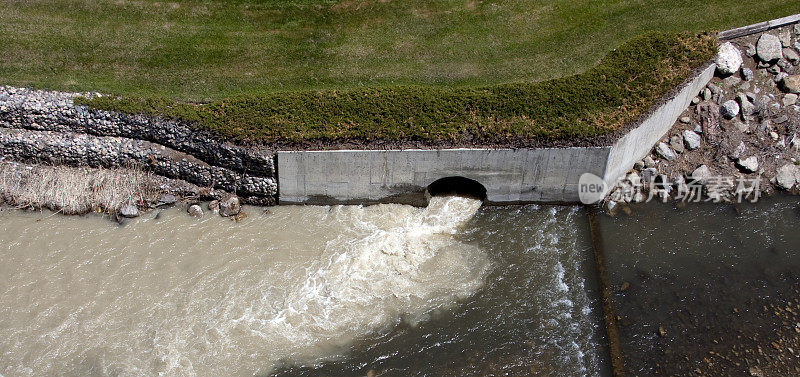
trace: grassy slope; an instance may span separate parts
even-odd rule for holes
[[[609,54],[596,66],[581,74],[533,83],[502,84],[482,87],[448,88],[425,86],[402,86],[338,90],[296,91],[237,96],[202,105],[190,104],[161,98],[139,99],[130,96],[81,99],[76,101],[101,109],[166,116],[191,121],[230,138],[265,143],[278,142],[395,140],[467,143],[515,143],[531,139],[557,139],[595,136],[613,131],[636,118],[668,91],[685,79],[691,71],[707,62],[713,56],[716,40],[710,36],[652,32],[630,41]]]
[[[737,0],[618,0],[598,1],[576,0],[301,0],[231,1],[191,0],[168,2],[149,0],[5,0],[0,2],[0,83],[72,90],[95,90],[109,93],[206,101],[236,95],[303,89],[376,87],[412,84],[451,86],[468,86],[549,79],[584,71],[619,43],[649,30],[674,31],[723,29],[800,12],[797,0],[763,0],[748,2]]]

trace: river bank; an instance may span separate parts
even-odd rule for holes
[[[616,205],[649,200],[705,201],[726,201],[756,200],[760,196],[773,194],[777,190],[794,192],[800,179],[800,105],[797,98],[800,88],[800,25],[791,24],[782,27],[733,39],[721,45],[716,58],[717,69],[716,74],[707,87],[700,91],[672,128],[644,159],[640,161],[623,177],[605,200],[606,208],[613,212]]]

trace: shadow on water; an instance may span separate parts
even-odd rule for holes
[[[799,352],[800,292],[800,215],[797,196],[774,196],[753,204],[728,205],[716,204],[690,204],[680,209],[671,204],[651,203],[634,207],[633,215],[613,218],[601,215],[598,219],[619,333],[625,375],[665,375],[788,376],[800,373],[795,352]]]
[[[494,267],[482,289],[455,307],[438,313],[430,313],[430,319],[415,326],[401,323],[373,337],[356,342],[342,357],[312,366],[298,366],[287,364],[273,372],[272,376],[469,376],[502,375],[559,376],[608,376],[610,372],[599,305],[592,253],[585,210],[575,207],[539,206],[515,206],[511,207],[483,207],[467,225],[461,237],[464,242],[477,245],[489,253]]]

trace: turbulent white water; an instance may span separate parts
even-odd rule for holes
[[[197,221],[176,210],[166,211],[160,219],[141,218],[120,229],[101,219],[81,219],[8,212],[0,213],[0,304],[0,374],[7,376],[76,375],[141,375],[196,376],[247,375],[267,373],[280,362],[310,363],[339,356],[355,340],[389,328],[403,320],[413,323],[474,293],[483,284],[489,269],[489,259],[483,249],[457,241],[455,233],[480,207],[479,200],[434,197],[426,209],[397,205],[317,207],[276,207],[271,215],[254,214],[238,225],[214,216]]]

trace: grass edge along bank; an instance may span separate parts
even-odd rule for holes
[[[534,83],[512,83],[470,88],[454,88],[407,86],[338,90],[292,91],[238,96],[203,104],[180,102],[168,98],[112,96],[79,97],[74,102],[94,109],[159,117],[183,121],[236,141],[263,144],[282,142],[302,143],[307,142],[368,141],[374,140],[467,143],[504,143],[523,140],[584,138],[608,134],[635,120],[666,94],[714,56],[717,42],[712,34],[700,34],[651,32],[630,40],[608,54],[595,66],[580,74]]]

